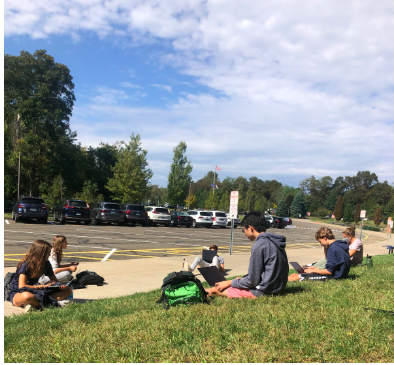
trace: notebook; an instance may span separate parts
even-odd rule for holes
[[[290,262],[290,263],[293,267],[299,274],[304,273],[305,273],[304,269],[296,262]]]
[[[209,285],[213,288],[217,282],[225,281],[226,280],[222,272],[215,266],[209,266],[211,267],[198,268],[201,274]]]
[[[217,256],[217,251],[211,250],[203,250],[202,253],[202,258],[205,262],[210,263],[212,263],[214,257]]]

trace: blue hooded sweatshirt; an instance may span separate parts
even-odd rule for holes
[[[253,295],[257,297],[264,294],[277,294],[282,293],[287,283],[289,270],[288,261],[285,249],[286,243],[286,237],[270,233],[261,233],[252,247],[248,273],[245,277],[238,279],[233,279],[231,283],[231,287],[241,289],[249,289]]]
[[[339,279],[346,278],[348,274],[350,269],[350,265],[349,246],[347,242],[342,240],[336,240],[328,246],[327,253],[327,262],[325,266],[326,270],[327,270],[332,274],[332,278]]]

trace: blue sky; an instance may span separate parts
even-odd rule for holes
[[[230,1],[168,0],[164,2],[149,0],[125,0],[13,1],[5,0],[4,53],[18,55],[21,50],[32,52],[43,48],[59,62],[68,66],[74,79],[76,100],[70,127],[78,132],[78,141],[85,146],[127,140],[132,132],[141,134],[143,147],[148,150],[148,161],[154,173],[152,183],[166,186],[173,149],[182,139],[188,144],[187,156],[193,165],[193,180],[201,179],[216,164],[221,167],[220,177],[257,176],[262,179],[275,179],[285,184],[297,186],[300,180],[312,175],[316,177],[353,175],[362,170],[374,171],[381,179],[394,183],[394,165],[392,157],[392,139],[394,135],[394,72],[392,68],[394,52],[392,41],[394,4],[390,1],[371,2],[366,0],[342,2],[338,0],[304,1]]]

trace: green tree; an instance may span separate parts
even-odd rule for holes
[[[276,211],[276,215],[278,215],[280,217],[286,217],[288,213],[288,210],[284,199],[282,199],[278,204],[277,210]]]
[[[113,199],[122,203],[130,202],[131,203],[141,202],[147,197],[150,190],[149,181],[153,175],[152,171],[148,167],[148,163],[146,157],[148,151],[141,149],[141,139],[138,133],[135,137],[132,133],[129,143],[121,142],[118,153],[118,159],[115,165],[112,169],[114,176],[108,181],[107,188],[112,194]]]
[[[175,205],[180,204],[182,205],[188,194],[189,189],[189,185],[192,180],[191,176],[192,166],[185,155],[187,147],[187,142],[181,141],[174,149],[173,163],[171,164],[170,171],[168,178],[168,199],[171,204]]]
[[[268,202],[265,196],[261,196],[256,200],[254,208],[255,211],[264,212],[268,210]]]
[[[344,210],[344,214],[343,217],[345,222],[352,222],[354,221],[354,217],[355,207],[351,204],[347,203]]]
[[[69,121],[75,100],[74,87],[69,69],[65,65],[55,62],[53,58],[43,50],[38,50],[33,55],[28,52],[22,51],[19,56],[4,55],[4,104],[5,174],[5,183],[16,185],[16,181],[18,162],[18,155],[20,151],[22,158],[21,183],[21,194],[38,195],[40,185],[51,180],[54,175],[61,173],[64,177],[62,159],[66,146],[72,144],[76,136],[69,128]],[[8,194],[13,194],[13,189],[6,185],[5,190]]]
[[[335,219],[338,221],[342,219],[343,218],[344,210],[344,201],[342,195],[339,195],[337,198],[337,200],[334,211]]]
[[[394,193],[390,200],[385,207],[384,212],[384,219],[386,223],[389,216],[390,217],[391,217],[393,221],[394,219]]]
[[[358,222],[360,222],[360,217],[361,209],[359,204],[357,204],[355,208],[354,217],[354,221],[357,225]]]
[[[77,199],[83,200],[87,202],[89,205],[93,205],[96,202],[105,200],[102,194],[99,194],[99,190],[97,184],[88,180],[84,182],[83,187],[81,192],[76,195]]]
[[[209,210],[217,209],[219,201],[218,200],[218,195],[216,194],[211,190],[210,191],[207,200],[206,200],[204,205],[204,209]]]
[[[296,194],[291,205],[290,212],[291,210],[291,216],[295,217],[299,217],[304,218],[306,213],[306,211],[304,195],[300,192],[301,193]]]
[[[375,212],[374,215],[374,222],[376,227],[380,227],[379,226],[383,219],[383,212],[381,208],[379,207],[378,207]]]
[[[46,204],[50,209],[55,207],[55,205],[62,204],[61,198],[66,199],[66,189],[61,175],[57,175],[52,182],[53,183],[44,182],[40,184],[41,197],[45,200]]]
[[[323,207],[319,207],[321,208],[318,208],[317,212],[316,212],[318,217],[320,218],[331,214],[330,210],[327,209]]]
[[[227,191],[225,191],[222,195],[220,199],[219,205],[218,208],[220,210],[229,211],[230,199],[230,193]]]

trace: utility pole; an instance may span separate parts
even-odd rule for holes
[[[61,188],[60,192],[61,198],[61,203],[63,203],[62,194],[62,176],[60,176],[60,190]]]
[[[188,212],[190,209],[190,203],[191,189],[191,183],[193,182],[190,182],[189,185],[189,190],[188,205]]]
[[[19,202],[20,190],[20,181],[21,165],[21,154],[19,151],[19,159],[18,174],[18,200]]]

